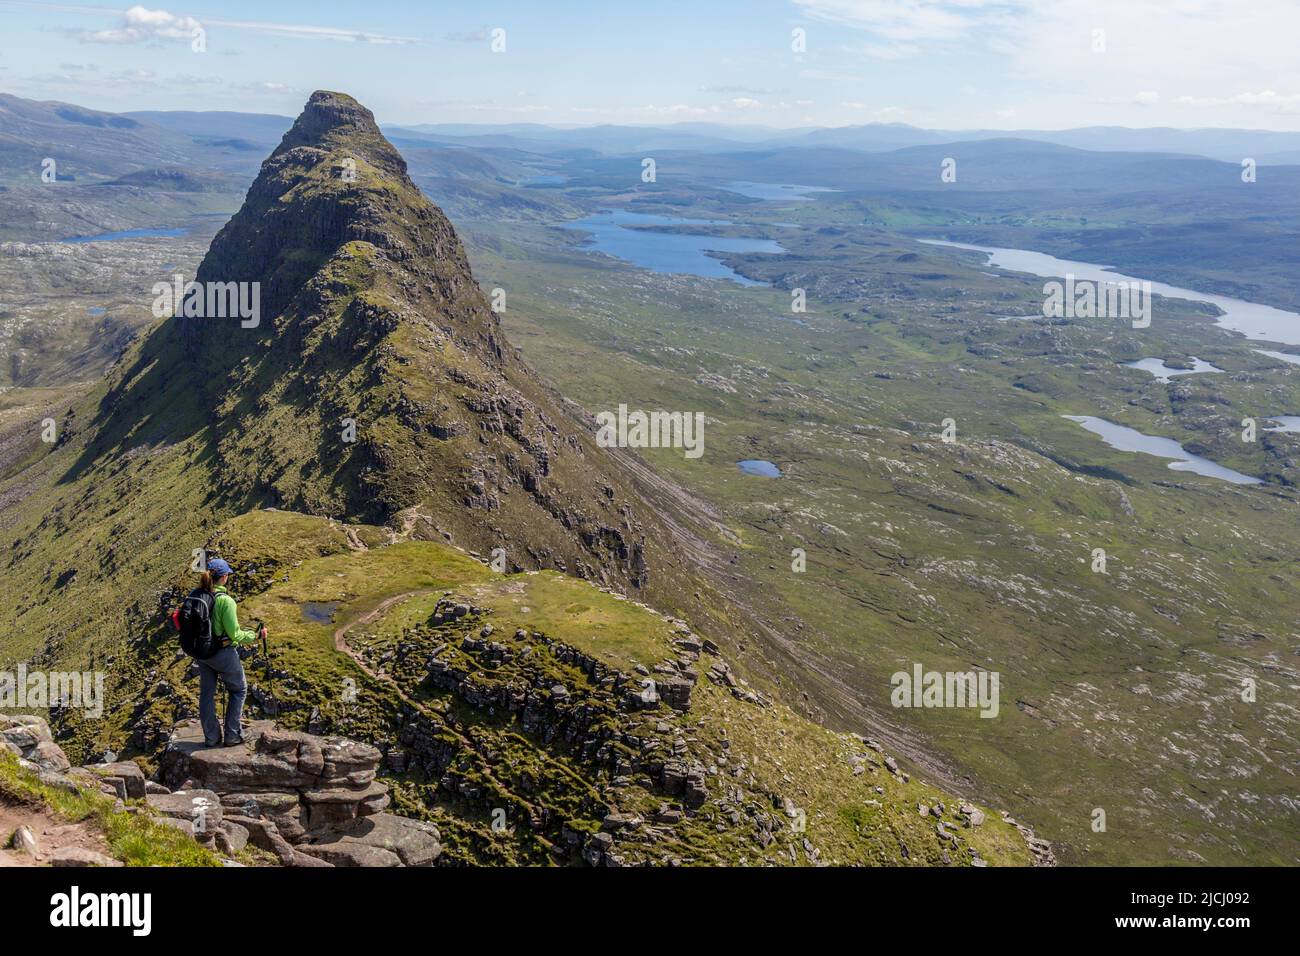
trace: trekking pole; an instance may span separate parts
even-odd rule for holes
[[[273,698],[273,677],[270,666],[270,660],[265,627],[263,620],[257,619],[256,624],[257,632],[261,639],[264,661],[264,673],[268,683],[269,693]]]

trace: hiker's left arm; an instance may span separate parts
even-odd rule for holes
[[[258,638],[255,632],[241,629],[238,623],[236,602],[231,597],[220,603],[219,615],[221,619],[222,631],[229,639],[234,646],[241,647],[252,643]]]

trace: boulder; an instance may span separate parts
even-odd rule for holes
[[[306,832],[306,812],[298,791],[243,791],[221,795],[222,805],[230,812],[245,816],[265,819],[274,824],[281,834],[290,842],[298,842]]]
[[[53,867],[85,867],[89,866],[118,867],[124,866],[121,862],[106,856],[96,851],[80,847],[64,847],[50,851],[46,858],[46,862]]]
[[[0,737],[12,743],[25,753],[35,747],[42,742],[47,742],[52,740],[48,727],[44,722],[36,723],[19,722],[14,718],[8,720],[14,721],[0,730]]]
[[[42,718],[31,715],[0,715],[0,749],[13,754],[32,764],[40,771],[61,774],[69,770],[71,765],[61,748],[54,743],[48,724]]]
[[[13,849],[31,856],[35,857],[39,849],[39,845],[34,834],[30,828],[24,825],[16,829],[11,839],[11,845]]]
[[[248,790],[289,790],[301,788],[366,787],[374,780],[382,756],[378,749],[368,744],[342,738],[323,738],[303,732],[277,729],[271,721],[252,722],[245,735],[245,743],[237,747],[205,748],[196,720],[177,725],[163,756],[163,783],[174,788],[187,782],[224,793]]]
[[[299,868],[314,867],[334,867],[336,864],[320,858],[316,857],[304,852],[300,849],[294,849],[291,853],[291,859],[288,865]]]
[[[440,836],[436,827],[424,822],[385,813],[358,818],[343,828],[330,834],[314,836],[309,843],[298,848],[339,865],[369,865],[341,863],[329,856],[322,848],[352,845],[360,845],[378,849],[391,853],[400,861],[396,864],[411,867],[432,865],[441,853]]]
[[[200,834],[196,832],[195,826],[188,820],[180,818],[170,817],[165,816],[159,818],[158,822],[163,825],[168,826],[181,831],[191,838],[200,839]]]
[[[218,850],[227,856],[236,854],[243,850],[249,841],[250,834],[247,828],[239,824],[224,820],[219,824],[216,834],[216,842]]]
[[[130,760],[118,762],[88,765],[84,768],[92,773],[102,782],[110,785],[122,799],[142,799],[146,797],[145,777],[139,766]]]
[[[375,782],[362,789],[334,788],[322,790],[306,790],[302,792],[302,800],[305,807],[307,829],[314,830],[335,827],[358,817],[376,814],[387,808],[391,802],[386,785]]]
[[[683,794],[683,801],[687,806],[695,808],[703,805],[707,799],[708,793],[704,772],[696,770],[687,774]]]
[[[223,809],[219,795],[211,790],[182,790],[166,794],[149,794],[145,797],[147,804],[164,817],[188,822],[197,833],[207,833],[219,827],[223,816]]]
[[[71,768],[71,764],[64,752],[58,745],[48,740],[41,740],[25,756],[40,768],[57,773],[63,773]]]
[[[293,865],[293,847],[279,832],[275,825],[268,820],[228,814],[222,822],[237,825],[246,830],[248,834],[248,841],[258,848],[272,853],[283,867]]]
[[[353,740],[279,729],[270,721],[253,722],[247,729],[244,745],[230,748],[205,748],[197,721],[188,721],[175,727],[162,759],[162,780],[178,792],[151,794],[150,802],[171,819],[185,820],[189,802],[182,794],[200,792],[217,803],[218,815],[208,828],[220,851],[235,854],[246,842],[272,853],[284,866],[429,865],[442,852],[437,830],[430,825],[383,813],[391,802],[387,786],[375,779],[383,754],[374,746]],[[223,820],[236,828],[233,837],[222,824]]]
[[[655,684],[658,694],[662,700],[675,710],[684,711],[689,708],[692,685],[690,681],[684,678],[671,676],[662,676],[655,679]]]
[[[399,867],[403,865],[397,854],[383,848],[360,843],[335,842],[316,845],[303,845],[297,852],[338,867]]]

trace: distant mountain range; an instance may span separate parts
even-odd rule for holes
[[[424,124],[383,126],[386,137],[407,155],[417,180],[428,188],[440,179],[477,180],[485,184],[484,201],[496,201],[498,187],[517,185],[538,172],[537,163],[566,165],[542,172],[569,172],[572,164],[599,169],[603,159],[659,153],[690,154],[694,173],[713,167],[727,180],[742,163],[749,178],[855,188],[895,185],[916,166],[928,167],[951,154],[964,161],[962,181],[991,189],[1035,181],[1080,187],[1215,184],[1224,181],[1228,171],[1188,161],[1191,157],[1236,165],[1249,156],[1262,165],[1300,164],[1300,133],[1253,130],[1094,127],[1059,131],[929,130],[893,122],[834,128],[781,129],[685,122],[664,126],[605,125],[568,128],[531,124]],[[0,183],[32,180],[46,156],[58,159],[60,180],[87,183],[122,181],[165,189],[181,168],[216,170],[250,181],[264,156],[293,124],[288,116],[220,111],[141,111],[114,115],[63,103],[32,101],[0,93]]]
[[[834,147],[877,153],[914,146],[989,140],[1028,140],[1095,151],[1144,152],[1188,154],[1232,162],[1251,157],[1262,165],[1300,164],[1300,132],[1219,128],[1185,129],[1162,127],[1138,128],[1099,126],[1059,130],[927,129],[901,123],[872,123],[852,126],[779,129],[766,126],[686,123],[651,126],[607,125],[564,127],[527,123],[505,124],[381,124],[388,138],[400,145],[400,140],[425,140],[451,145],[510,148],[546,153],[584,151],[610,155],[654,149],[721,151],[791,147]],[[196,137],[239,138],[262,144],[277,142],[292,122],[292,117],[227,112],[133,112],[122,115]]]

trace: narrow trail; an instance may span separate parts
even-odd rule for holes
[[[45,808],[0,797],[0,840],[4,840],[4,848],[0,850],[0,868],[43,866],[47,864],[51,856],[67,850],[83,850],[105,855],[109,853],[108,843],[101,832],[87,821],[70,822]],[[35,839],[36,855],[12,848],[9,844],[9,837],[21,826],[27,827]]]
[[[479,753],[472,739],[446,722],[440,714],[411,698],[391,676],[377,672],[364,661],[361,654],[347,643],[347,634],[358,627],[372,622],[381,617],[393,606],[409,599],[446,590],[442,588],[423,588],[397,594],[384,599],[373,609],[357,616],[336,628],[333,638],[335,649],[349,656],[363,672],[376,681],[382,682],[394,690],[400,699],[423,715],[437,720],[445,731],[455,735],[468,750]],[[481,769],[484,775],[496,785],[501,793],[510,797],[524,807],[534,827],[540,822],[541,816],[533,804],[514,793],[512,789],[496,777],[491,767],[485,764]],[[584,787],[590,786],[570,769],[548,758],[547,763],[555,767],[557,771]]]

